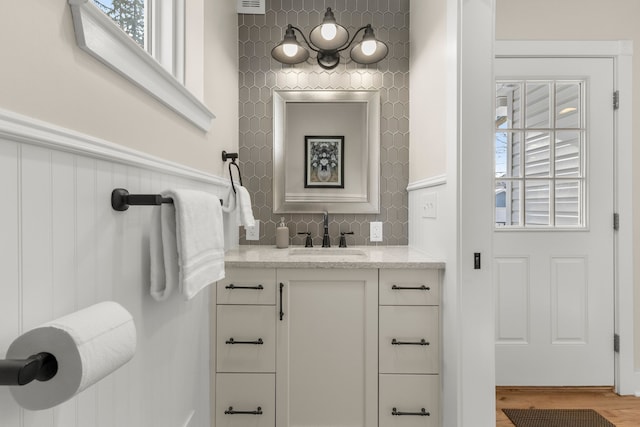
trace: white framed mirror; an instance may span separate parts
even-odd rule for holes
[[[338,90],[273,90],[273,160],[274,168],[273,179],[274,213],[328,212],[333,213],[379,213],[380,137],[380,96],[378,91]]]

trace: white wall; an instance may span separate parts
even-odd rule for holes
[[[457,216],[455,159],[457,155],[458,31],[458,6],[456,0],[415,0],[411,2],[410,65],[411,80],[410,91],[410,105],[412,114],[410,140],[409,223],[409,245],[422,250],[436,258],[446,260],[446,269],[443,277],[442,310],[443,344],[442,380],[443,426],[461,426],[461,409],[460,371],[457,266]],[[424,218],[422,208],[426,196],[435,202],[435,217]],[[441,77],[432,79],[433,75]],[[454,165],[449,164],[453,159]]]
[[[199,74],[205,78],[200,84],[204,103],[215,116],[210,132],[204,133],[125,79],[79,48],[76,43],[70,9],[67,0],[22,0],[2,2],[3,23],[0,27],[0,40],[3,65],[0,69],[0,108],[12,111],[81,132],[218,175],[225,173],[219,153],[223,150],[234,152],[238,150],[238,89],[237,16],[234,2],[189,0],[187,10],[191,22],[187,22],[187,37],[193,38],[193,33],[204,34],[204,38],[187,44],[187,78],[194,79],[189,67],[204,67]],[[193,12],[198,4],[201,10]]]
[[[48,411],[23,411],[10,396],[8,387],[0,387],[0,424],[4,427],[85,427],[89,426],[158,427],[183,427],[191,419],[190,427],[208,426],[210,421],[209,398],[209,291],[205,290],[186,303],[178,293],[161,304],[149,296],[149,220],[152,207],[132,207],[126,212],[115,212],[109,204],[112,188],[123,187],[134,193],[156,193],[168,187],[193,188],[221,195],[226,191],[226,183],[213,177],[143,156],[66,130],[39,123],[35,133],[23,126],[29,119],[0,110],[0,179],[3,184],[3,207],[0,211],[0,268],[3,274],[0,290],[0,359],[14,339],[30,328],[101,301],[110,300],[118,302],[132,314],[136,325],[138,341],[136,354],[128,364],[69,401]],[[84,142],[94,153],[77,147]],[[229,230],[238,230],[225,216]]]
[[[443,0],[411,1],[410,26],[411,30],[410,35],[411,93],[420,95],[410,97],[410,108],[412,115],[410,122],[410,140],[409,151],[410,165],[409,182],[413,183],[420,180],[444,174],[446,170],[447,122],[447,106],[454,102],[449,91],[451,79],[457,74],[447,65],[455,53],[449,47],[447,20],[447,2]]]
[[[201,131],[119,75],[77,47],[68,1],[24,0],[2,3],[0,90],[0,175],[3,185],[3,208],[0,213],[0,271],[4,272],[0,292],[0,359],[13,339],[28,328],[99,301],[113,299],[132,312],[138,329],[139,347],[135,358],[125,367],[59,408],[41,412],[22,411],[15,405],[6,388],[0,388],[0,425],[10,427],[138,426],[197,427],[209,426],[209,322],[208,291],[186,303],[177,297],[159,305],[148,297],[148,207],[133,208],[124,213],[113,212],[108,202],[112,187],[123,186],[134,192],[156,192],[173,185],[217,192],[223,191],[225,170],[220,151],[238,152],[238,50],[235,2],[190,0],[187,9],[187,38],[202,37],[187,46],[187,79],[199,78],[195,92],[216,116],[208,133]],[[63,147],[35,145],[12,136],[16,125],[6,117],[41,120],[46,128],[62,129],[62,135],[79,135],[98,151],[87,153]],[[127,160],[123,162],[103,155],[101,141],[105,141]],[[146,153],[154,156],[151,168],[129,161]],[[237,227],[231,226],[226,242],[237,242]],[[63,136],[64,141],[76,142],[74,137]]]
[[[493,330],[493,292],[491,288],[491,242],[492,200],[482,195],[492,193],[491,165],[492,139],[491,107],[494,87],[492,71],[494,30],[493,26],[494,0],[416,0],[411,2],[411,169],[409,189],[409,244],[445,260],[443,299],[443,424],[447,426],[474,426],[487,427],[495,425],[495,364]],[[437,201],[435,217],[424,217],[423,205],[428,199]],[[481,252],[485,261],[481,270],[473,270],[473,252]],[[423,83],[421,79],[441,76],[434,82]],[[437,159],[439,168],[428,160],[432,155]]]

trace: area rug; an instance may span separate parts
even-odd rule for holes
[[[593,409],[503,409],[503,411],[516,427],[616,427]]]

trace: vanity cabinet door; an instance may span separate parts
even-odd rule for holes
[[[301,427],[305,426],[324,427],[335,426],[368,427],[377,426],[378,366],[377,332],[378,328],[377,270],[363,269],[352,270],[334,269],[284,269],[277,272],[278,287],[282,286],[282,305],[278,304],[276,385],[277,427]]]
[[[217,310],[217,372],[275,372],[275,350],[276,346],[275,329],[275,306],[218,305]]]
[[[216,377],[216,387],[217,393],[215,409],[215,427],[275,427],[275,374],[222,374],[218,373]]]

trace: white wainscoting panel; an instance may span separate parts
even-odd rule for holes
[[[209,180],[187,169],[181,175],[179,165],[172,165],[164,172],[164,163],[149,159],[131,162],[131,150],[126,151],[128,158],[119,162],[117,149],[107,156],[79,148],[56,143],[56,139],[80,138],[74,133],[65,134],[60,129],[47,133],[45,124],[38,123],[37,142],[23,136],[12,138],[0,116],[0,180],[3,186],[0,224],[0,358],[4,358],[7,348],[16,337],[33,327],[101,301],[112,300],[121,304],[133,315],[137,330],[138,346],[133,360],[117,371],[62,405],[43,411],[24,411],[13,400],[7,387],[0,387],[0,426],[12,427],[182,427],[188,418],[193,426],[210,426],[209,393],[209,289],[187,302],[178,293],[165,302],[157,302],[149,296],[149,223],[152,207],[139,206],[120,213],[111,209],[110,198],[112,188],[123,187],[134,193],[157,193],[167,188],[197,188],[221,196],[227,191],[224,180],[212,176]],[[237,221],[225,214],[225,243],[237,243]]]
[[[494,284],[496,295],[496,343],[525,344],[529,341],[530,326],[529,275],[529,259],[525,257],[494,258]]]

